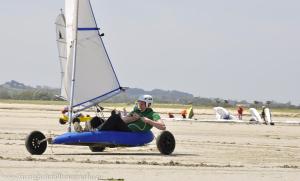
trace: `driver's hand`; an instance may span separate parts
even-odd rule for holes
[[[133,113],[133,117],[137,120],[140,119],[140,115],[136,114],[138,113]]]

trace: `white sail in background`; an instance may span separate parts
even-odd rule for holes
[[[61,94],[60,92],[61,97],[65,99],[67,96],[65,87],[63,81],[64,76],[66,67],[67,60],[67,56],[66,33],[66,26],[65,17],[63,13],[62,13],[60,14],[59,14],[56,20],[56,36],[57,44],[58,48],[60,65],[61,71]]]
[[[98,29],[89,0],[65,0],[66,10],[65,14],[66,20],[67,62],[63,82],[66,89],[66,97],[70,102],[71,98],[72,74],[74,72],[74,84],[73,103],[73,107],[83,106],[85,108],[92,106],[100,102],[121,92],[121,88],[101,38]],[[77,38],[76,44],[74,46],[74,40]],[[73,69],[73,65],[75,62],[74,70]]]
[[[249,111],[251,114],[251,119],[252,119],[259,123],[263,123],[262,119],[260,115],[256,109],[254,108],[250,108]]]

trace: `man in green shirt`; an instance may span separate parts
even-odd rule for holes
[[[107,121],[102,124],[99,128],[99,130],[105,130],[126,131],[132,132],[145,131],[149,131],[152,127],[156,127],[157,129],[164,130],[166,129],[166,127],[162,120],[160,118],[159,114],[153,111],[151,107],[152,103],[153,105],[153,100],[152,96],[148,95],[144,95],[139,97],[138,102],[138,106],[134,108],[134,110],[126,116],[122,117],[119,115],[114,113],[109,117]]]

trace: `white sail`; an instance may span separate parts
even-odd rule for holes
[[[219,120],[223,119],[228,120],[238,119],[237,118],[229,113],[229,111],[222,107],[214,107],[213,109],[215,110],[216,116],[217,119]]]
[[[59,54],[59,58],[61,71],[61,91],[60,96],[65,99],[66,99],[67,96],[65,87],[63,81],[64,76],[66,67],[67,58],[67,54],[66,35],[66,26],[65,17],[63,13],[62,13],[60,14],[59,14],[56,20],[56,37],[58,50]]]
[[[251,114],[251,119],[252,119],[259,123],[263,123],[262,119],[260,115],[256,109],[254,108],[250,108],[249,111]]]
[[[98,29],[89,0],[66,0],[66,10],[65,14],[66,18],[67,50],[67,64],[63,82],[66,89],[67,97],[66,95],[67,100],[71,101],[72,74],[74,73],[73,103],[73,107],[83,106],[85,108],[92,106],[108,98],[121,92],[121,88],[111,63],[108,56],[100,35]]]

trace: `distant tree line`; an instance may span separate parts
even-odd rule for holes
[[[127,93],[123,93],[108,100],[106,102],[117,103],[132,102],[136,101],[139,95],[144,94],[148,94],[153,95],[154,101],[159,103],[176,104],[192,105],[199,106],[215,107],[216,106],[227,107],[231,107],[239,105],[246,107],[250,107],[261,108],[264,104],[272,108],[300,108],[300,106],[292,105],[291,102],[284,103],[280,103],[275,101],[268,101],[264,102],[260,101],[247,102],[246,100],[239,101],[233,100],[229,100],[231,99],[226,100],[218,98],[213,98],[195,97],[191,94],[181,92],[177,91],[168,91],[157,89],[150,91],[146,91],[139,89],[134,88],[129,90],[125,92]]]
[[[55,94],[56,96],[58,92],[57,90],[49,89],[41,88],[43,89],[39,89],[21,90],[23,91],[17,90],[19,91],[13,90],[9,90],[1,88],[0,89],[0,99],[6,99],[25,100],[55,100]]]
[[[146,91],[142,89],[132,88],[123,93],[122,93],[106,101],[112,103],[134,103],[137,99],[139,95],[145,94],[149,94],[154,97],[154,101],[160,103],[175,104],[179,104],[201,106],[215,106],[230,107],[240,105],[247,107],[254,107],[258,108],[264,105],[274,108],[300,108],[300,104],[299,106],[292,105],[291,102],[284,103],[280,103],[273,101],[262,102],[260,101],[248,102],[244,100],[243,101],[227,100],[216,98],[211,98],[195,97],[191,94],[178,91],[168,91],[157,89],[150,91]],[[57,95],[60,95],[60,90],[44,86],[38,86],[34,88],[23,84],[16,81],[10,81],[0,86],[0,99],[30,100],[57,100]]]

